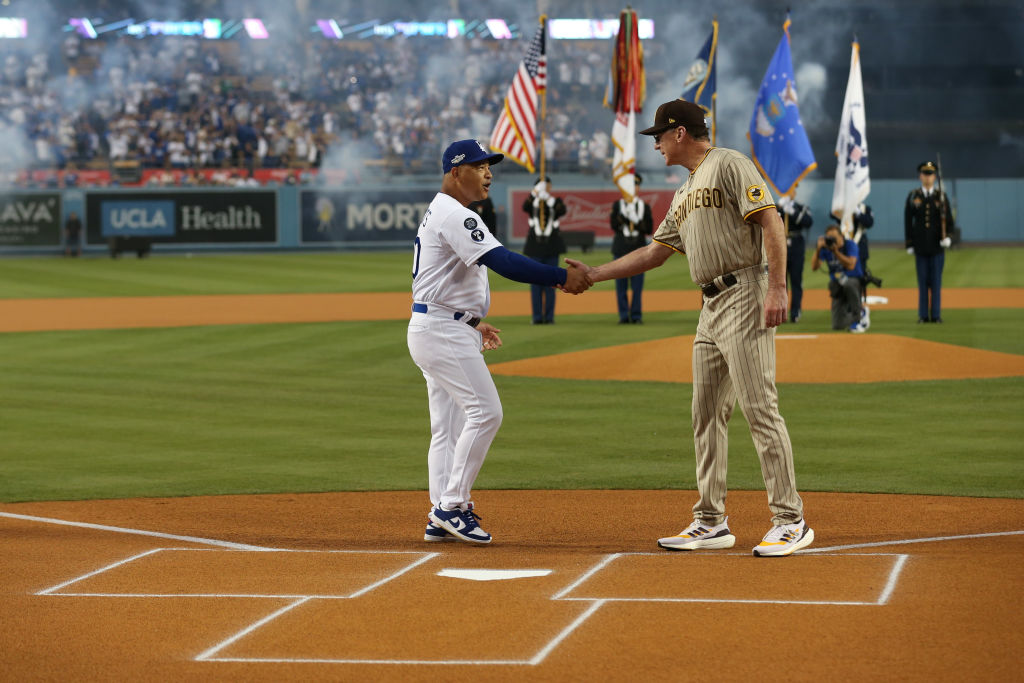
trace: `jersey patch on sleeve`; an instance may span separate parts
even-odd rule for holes
[[[465,219],[464,223],[464,227],[467,229],[472,230],[477,227],[478,223],[476,219],[470,217]]]
[[[752,202],[760,202],[766,197],[766,189],[764,185],[752,185],[747,187],[746,192],[747,198]]]
[[[481,242],[485,239],[485,235],[483,231],[478,228],[474,228],[470,234],[471,238],[476,242]],[[471,218],[466,221],[474,221]]]

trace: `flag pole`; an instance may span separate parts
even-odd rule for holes
[[[715,90],[712,94],[711,100],[712,128],[711,132],[712,134],[712,146],[716,146],[717,132],[717,77],[715,80]],[[714,49],[715,51],[715,57],[717,60],[717,32],[718,28],[717,19],[717,15],[713,15],[713,20],[713,39],[715,43]]]
[[[540,182],[545,182],[546,172],[546,167],[544,135],[546,118],[546,87],[540,92],[541,100],[541,112],[538,130],[540,139],[539,150],[539,172]],[[546,229],[545,214],[546,202],[540,201],[538,207],[539,212],[538,219],[538,223],[542,231]],[[546,24],[547,14],[541,14],[539,19],[542,29],[546,32]]]

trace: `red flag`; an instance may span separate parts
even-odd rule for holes
[[[633,201],[636,196],[635,171],[636,142],[635,115],[641,111],[645,95],[645,77],[643,67],[643,52],[638,33],[638,22],[636,12],[632,10],[625,10],[620,14],[619,28],[615,43],[611,73],[604,104],[617,112],[612,132],[613,154],[613,179],[626,201]]]

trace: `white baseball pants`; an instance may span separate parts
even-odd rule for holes
[[[482,337],[477,330],[452,318],[450,313],[413,313],[409,324],[407,339],[411,356],[422,372],[426,381],[431,425],[431,439],[428,454],[429,491],[432,505],[440,505],[447,509],[466,508],[471,501],[471,490],[502,421],[503,415],[499,396],[481,351]]]

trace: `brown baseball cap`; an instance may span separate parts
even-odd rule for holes
[[[656,135],[675,127],[683,126],[692,137],[699,137],[707,133],[704,108],[696,104],[682,99],[676,99],[660,105],[656,111],[654,125],[638,133],[645,135]]]

